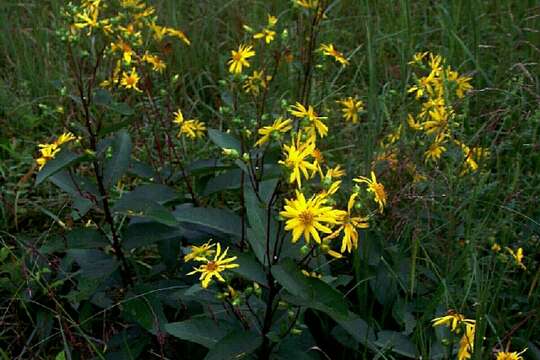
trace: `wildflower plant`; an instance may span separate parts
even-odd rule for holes
[[[351,351],[378,354],[389,351],[412,359],[420,355],[409,339],[414,329],[436,343],[432,327],[416,325],[420,318],[431,317],[435,306],[429,303],[428,315],[403,304],[409,299],[418,300],[414,281],[419,245],[415,243],[412,260],[381,238],[380,223],[397,224],[393,206],[402,206],[398,182],[402,169],[410,173],[407,186],[416,186],[453,148],[462,155],[456,168],[463,175],[477,172],[490,151],[461,137],[459,102],[468,96],[473,79],[456,72],[443,57],[430,52],[416,54],[409,65],[418,71],[407,91],[412,99],[408,116],[377,130],[378,143],[355,164],[346,163],[347,148],[336,146],[343,132],[372,125],[364,118],[373,104],[364,100],[362,89],[327,94],[321,89],[328,73],[339,74],[354,65],[354,51],[325,39],[323,30],[331,16],[331,3],[324,0],[298,0],[287,2],[287,11],[266,14],[260,24],[244,24],[238,36],[224,46],[213,102],[201,104],[188,97],[175,100],[174,91],[183,85],[178,75],[184,70],[171,67],[168,61],[170,47],[186,52],[191,45],[189,33],[160,22],[156,8],[141,0],[84,0],[64,6],[65,27],[57,32],[67,48],[71,77],[64,82],[71,116],[64,133],[50,143],[39,144],[37,185],[49,180],[68,196],[72,206],[69,225],[64,224],[67,240],[78,245],[58,250],[66,252],[63,267],[74,274],[75,289],[66,296],[74,307],[83,306],[100,315],[117,305],[121,318],[138,328],[129,344],[144,343],[137,356],[143,356],[149,335],[165,355],[167,339],[206,349],[208,358],[283,358],[292,348],[303,356],[315,348],[314,333],[308,325],[316,319]],[[478,347],[477,321],[454,313],[433,320],[434,327],[445,325],[458,337],[457,359],[469,359]],[[388,310],[369,325],[364,319],[368,295]],[[519,269],[527,270],[522,249],[506,248],[508,257]],[[408,329],[402,333],[386,330],[388,315]],[[95,354],[108,355],[109,343],[91,349]],[[80,322],[92,324],[93,314]],[[430,282],[436,275],[426,270]]]

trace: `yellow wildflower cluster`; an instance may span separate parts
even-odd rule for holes
[[[226,257],[229,249],[227,248],[222,252],[220,243],[211,244],[208,242],[200,246],[191,246],[191,252],[184,256],[184,262],[195,261],[202,263],[198,267],[194,267],[192,272],[188,273],[188,275],[193,275],[197,273],[201,274],[199,279],[203,288],[207,288],[214,276],[219,282],[225,282],[225,280],[221,274],[225,270],[239,267],[238,264],[233,263],[237,258],[236,256],[230,257]]]
[[[409,93],[414,94],[416,99],[420,102],[420,110],[416,116],[408,114],[407,121],[410,128],[424,133],[428,142],[427,149],[424,153],[425,162],[437,162],[448,149],[448,145],[453,143],[461,149],[465,160],[465,167],[462,174],[469,171],[473,172],[478,169],[478,161],[488,155],[488,150],[483,148],[470,148],[455,138],[455,135],[452,130],[456,117],[455,111],[452,105],[452,98],[463,99],[467,92],[473,88],[470,82],[472,78],[461,75],[450,66],[446,64],[443,57],[429,52],[415,54],[412,61],[408,63],[422,69],[429,70],[429,74],[415,79],[416,83],[408,89]]]
[[[71,15],[72,22],[70,28],[73,35],[92,35],[101,34],[108,45],[103,52],[110,57],[116,65],[110,77],[102,81],[100,85],[105,88],[111,88],[116,86],[142,93],[139,84],[145,65],[149,66],[152,71],[162,73],[166,68],[166,64],[159,56],[148,51],[148,47],[145,42],[149,34],[155,42],[162,42],[166,37],[177,38],[189,46],[190,42],[186,35],[180,30],[164,26],[158,25],[155,7],[146,4],[143,0],[119,0],[120,9],[115,12],[108,2],[100,0],[83,0],[80,5],[74,9]]]
[[[179,108],[174,114],[173,122],[179,126],[178,137],[184,135],[193,140],[201,138],[205,136],[206,127],[204,123],[196,119],[185,120],[182,112]]]
[[[446,326],[451,329],[449,330],[456,334],[462,334],[459,344],[458,356],[458,360],[470,359],[474,348],[476,321],[471,319],[466,319],[463,315],[453,311],[449,311],[447,315],[433,319],[433,326]]]
[[[516,352],[502,351],[497,353],[497,355],[496,360],[524,360],[523,356],[520,356],[528,350],[527,348],[520,352]]]
[[[333,44],[321,44],[320,49],[320,50],[323,54],[323,55],[331,57],[343,66],[345,66],[349,65],[349,62],[342,53],[335,48]]]
[[[359,113],[364,110],[364,104],[360,99],[349,97],[344,99],[338,100],[337,103],[343,105],[341,110],[343,114],[343,118],[348,121],[354,124],[358,123],[359,119]]]
[[[55,158],[55,157],[60,150],[62,145],[66,143],[76,139],[76,137],[70,132],[66,132],[59,136],[54,142],[46,144],[39,144],[40,157],[35,161],[38,165],[40,171],[44,167],[47,162]]]

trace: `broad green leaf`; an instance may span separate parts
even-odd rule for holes
[[[208,129],[208,135],[211,141],[217,146],[223,149],[233,149],[237,151],[241,155],[242,153],[240,141],[231,135],[223,132],[216,129]]]
[[[152,293],[147,295],[141,296],[137,295],[130,299],[125,300],[122,305],[124,317],[126,320],[136,322],[144,328],[154,334],[156,334],[163,329],[163,327],[166,322],[166,318],[164,313],[162,304],[154,294],[156,293]]]
[[[80,196],[87,194],[95,198],[99,197],[98,196],[98,190],[96,185],[90,179],[74,174],[70,175],[68,171],[62,171],[55,174],[49,178],[49,182],[50,181],[62,190],[67,193],[75,197]]]
[[[168,186],[160,184],[145,184],[137,187],[130,192],[129,195],[141,199],[152,200],[160,204],[162,204],[176,200],[180,197],[178,193],[172,188]]]
[[[366,346],[373,347],[373,341],[375,341],[375,335],[373,331],[366,322],[362,319],[355,313],[349,312],[349,313],[346,319],[337,320],[338,325],[346,331],[349,335],[353,337],[356,342],[362,344]]]
[[[376,345],[384,349],[389,349],[396,353],[406,357],[416,359],[418,358],[417,353],[415,346],[410,339],[406,336],[398,332],[392,331],[381,331],[377,333],[377,339],[375,342]]]
[[[123,240],[122,245],[127,251],[138,247],[145,246],[161,241],[170,240],[178,241],[179,242],[182,236],[183,232],[181,228],[168,226],[158,222],[151,221],[144,219],[139,219],[135,218],[129,224],[123,236]]]
[[[115,102],[109,106],[111,110],[121,115],[129,116],[134,114],[135,112],[127,103],[119,102],[121,103]]]
[[[219,341],[209,352],[204,360],[240,359],[252,353],[260,347],[262,343],[262,336],[256,333],[247,331],[237,330],[228,334]]]
[[[306,276],[301,273],[292,259],[286,259],[272,267],[272,273],[274,277],[292,296],[286,298],[290,302],[322,311],[336,319],[346,319],[348,314],[347,304],[342,294],[321,280],[316,278]]]
[[[72,152],[67,149],[62,149],[56,156],[55,158],[47,162],[40,172],[36,175],[36,185],[38,185],[51,176],[63,170],[81,160],[85,156],[76,154]]]
[[[70,256],[77,262],[81,269],[83,277],[90,279],[101,279],[109,275],[114,271],[115,271],[119,264],[111,255],[108,255],[99,250],[91,249],[71,249],[66,253]]]
[[[115,212],[122,213],[131,216],[136,216],[146,218],[170,226],[175,226],[178,224],[171,211],[157,202],[150,199],[138,197],[136,193],[134,196],[131,192],[124,195],[121,199],[117,201],[112,210]]]
[[[78,228],[73,230],[67,234],[67,249],[91,249],[102,248],[108,246],[109,242],[104,235],[97,230],[92,228]]]
[[[240,189],[242,171],[238,169],[233,169],[224,172],[210,179],[207,183],[204,189],[203,194],[205,196],[221,191],[225,190]],[[246,185],[249,179],[245,178]]]
[[[236,214],[228,210],[212,208],[178,207],[173,213],[174,216],[178,222],[184,223],[201,225],[218,231],[226,234],[241,237],[241,218]]]
[[[129,134],[126,129],[117,133],[112,143],[112,157],[106,161],[103,172],[104,182],[106,186],[109,186],[116,183],[128,169],[131,157],[132,142]]]
[[[199,344],[208,348],[212,348],[232,329],[232,325],[226,322],[217,320],[215,321],[206,317],[198,317],[183,321],[165,324],[165,331],[171,335],[179,338],[185,340]]]
[[[234,263],[240,264],[238,268],[231,269],[231,272],[235,273],[243,277],[248,280],[256,282],[266,287],[267,282],[266,275],[261,265],[251,254],[247,253],[234,252],[230,252],[230,255],[238,257]]]

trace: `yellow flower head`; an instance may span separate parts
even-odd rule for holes
[[[374,193],[374,201],[378,204],[379,208],[379,212],[382,213],[387,201],[387,196],[385,190],[384,185],[378,182],[377,181],[375,174],[372,170],[371,173],[371,179],[361,176],[352,180],[358,183],[366,183],[368,186],[368,192]]]
[[[200,246],[196,246],[194,245],[190,246],[191,250],[191,252],[184,256],[184,262],[193,261],[191,260],[200,261],[204,261],[208,259],[215,251],[215,249],[212,249],[217,245],[215,244],[210,244],[210,242],[208,242]]]
[[[190,45],[191,43],[187,36],[186,37],[185,33],[180,30],[172,28],[165,28],[166,34],[170,36],[175,37],[179,39],[185,43],[186,45]]]
[[[249,93],[253,95],[259,95],[261,89],[267,89],[268,85],[272,78],[270,75],[266,76],[265,75],[263,70],[260,71],[254,70],[252,75],[248,76],[243,86],[244,90]]]
[[[55,142],[56,146],[60,146],[77,138],[70,132],[66,132],[62,134],[61,134]]]
[[[201,275],[199,279],[203,288],[207,288],[209,285],[213,277],[217,277],[218,281],[225,282],[225,280],[220,273],[228,269],[238,268],[240,265],[232,263],[238,258],[235,256],[227,258],[228,247],[222,254],[220,243],[217,243],[217,247],[215,255],[213,259],[204,258],[200,261],[206,262],[187,274],[189,275],[193,275],[199,272]]]
[[[443,325],[449,327],[452,332],[456,331],[460,325],[465,319],[464,315],[458,313],[454,311],[449,311],[447,315],[433,319],[432,322],[433,322],[432,326],[434,327]]]
[[[166,67],[166,65],[164,61],[160,59],[157,55],[154,55],[147,53],[142,57],[142,60],[152,65],[152,69],[157,72],[161,73]]]
[[[474,348],[475,328],[475,323],[465,323],[465,331],[459,343],[458,360],[463,360],[470,359],[472,352]]]
[[[313,196],[307,200],[301,192],[297,190],[295,199],[286,199],[284,209],[280,214],[282,217],[287,219],[285,229],[292,232],[292,242],[296,243],[303,234],[306,243],[310,243],[311,237],[319,244],[321,244],[320,232],[328,234],[332,232],[330,226],[337,224],[340,217],[343,216],[344,211],[334,209],[330,206],[324,206],[324,197],[318,196]]]
[[[364,109],[364,106],[362,101],[352,97],[348,97],[348,98],[338,101],[342,106],[342,110],[344,119],[353,123],[354,124],[358,122],[358,113]]]
[[[180,128],[180,134],[186,135],[188,138],[193,139],[191,140],[196,139],[204,137],[206,129],[206,127],[204,123],[198,120],[194,119],[190,120],[188,120],[183,122]]]
[[[281,160],[278,162],[289,169],[291,173],[290,172],[289,183],[297,182],[298,188],[301,188],[301,181],[302,175],[307,179],[311,178],[316,171],[317,173],[318,167],[316,161],[311,162],[307,160],[312,157],[315,150],[315,142],[309,141],[304,143],[300,142],[301,134],[297,134],[297,139],[292,139],[290,145],[283,145],[285,160]]]
[[[426,162],[431,161],[435,161],[439,160],[442,154],[446,151],[446,147],[444,147],[442,143],[438,141],[435,141],[435,142],[431,144],[429,148],[425,151],[424,156]]]
[[[265,43],[268,44],[274,40],[276,33],[274,30],[268,29],[266,28],[261,31],[261,32],[254,34],[253,38],[256,39],[264,39]]]
[[[40,156],[36,161],[39,166],[39,170],[41,170],[45,164],[49,161],[53,159],[60,150],[60,149],[57,144],[53,143],[51,144],[40,144],[38,145],[40,149]]]
[[[325,240],[335,239],[342,231],[343,233],[342,243],[340,251],[343,254],[345,251],[350,252],[358,247],[358,234],[357,229],[362,228],[369,228],[368,218],[353,215],[352,212],[358,194],[354,193],[349,198],[346,212],[343,212],[341,216],[338,220],[339,227],[332,234],[325,238]]]
[[[263,135],[255,144],[255,146],[259,146],[264,144],[269,141],[273,134],[286,133],[292,129],[292,120],[288,119],[284,119],[281,117],[277,118],[272,125],[263,127],[258,130],[259,135]]]
[[[323,121],[327,117],[319,117],[310,104],[307,109],[305,106],[298,102],[296,104],[292,106],[289,112],[294,116],[301,119],[307,119],[310,123],[310,130],[308,127],[308,132],[312,133],[317,132],[321,138],[328,134],[328,128]]]
[[[344,57],[343,53],[340,52],[336,49],[335,48],[333,44],[321,44],[320,49],[323,53],[325,56],[329,56],[332,57],[343,66],[349,65],[349,61]]]
[[[229,68],[229,72],[236,74],[240,74],[244,67],[250,67],[250,63],[246,60],[256,55],[251,45],[245,45],[241,44],[237,50],[231,50],[232,57],[228,62]]]
[[[300,6],[307,9],[314,9],[318,7],[319,1],[320,0],[295,0],[295,3]]]
[[[133,89],[138,92],[142,92],[142,90],[138,88],[138,83],[140,79],[140,78],[134,66],[129,74],[128,75],[125,71],[122,75],[121,85],[125,88],[128,89]]]
[[[525,348],[525,349],[518,353],[519,352],[506,352],[502,351],[497,354],[496,360],[524,360],[524,358],[520,355],[527,351],[527,348]]]
[[[524,270],[526,270],[526,266],[523,263],[524,255],[523,250],[521,247],[516,250],[518,251],[515,251],[508,247],[504,248],[507,250],[514,260],[516,265],[517,265],[523,269]]]

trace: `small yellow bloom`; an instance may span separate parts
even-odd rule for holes
[[[339,227],[324,240],[335,239],[342,231],[343,233],[342,243],[340,251],[341,253],[350,252],[358,247],[358,234],[357,229],[362,228],[369,228],[368,218],[353,215],[352,212],[358,194],[354,193],[350,196],[346,210],[338,220]]]
[[[66,132],[61,135],[58,138],[55,142],[56,146],[60,146],[77,138],[70,132]]]
[[[349,61],[345,58],[343,54],[336,49],[335,49],[333,44],[321,44],[320,49],[323,53],[325,56],[329,56],[332,57],[343,66],[349,65]]]
[[[458,356],[458,360],[463,360],[470,359],[474,348],[475,328],[475,323],[469,323],[465,322],[465,331],[460,341],[459,345]]]
[[[342,100],[336,101],[343,106],[342,109],[344,119],[353,123],[354,124],[358,122],[358,113],[364,109],[364,105],[362,101],[352,97],[347,98]]]
[[[529,349],[525,348],[525,349],[518,353],[519,352],[506,352],[502,351],[498,353],[497,354],[496,360],[524,360],[524,358],[520,355],[524,353]]]
[[[311,277],[320,279],[322,278],[322,274],[320,274],[314,271],[309,272],[309,271],[302,269],[301,273],[307,277]]]
[[[259,95],[261,89],[267,89],[268,85],[272,78],[270,75],[266,76],[265,75],[263,70],[260,71],[254,70],[252,75],[248,76],[243,86],[245,91],[254,95]]]
[[[418,53],[414,54],[413,59],[413,60],[407,63],[410,65],[417,65],[422,64],[423,59],[428,55],[428,52],[416,52]]]
[[[312,158],[315,150],[315,144],[312,140],[305,143],[300,142],[301,134],[298,134],[295,143],[295,139],[291,139],[291,145],[283,145],[285,160],[281,160],[278,162],[289,169],[291,173],[289,179],[289,183],[297,182],[298,188],[301,188],[301,184],[302,174],[307,179],[311,178],[316,171],[317,173],[318,167],[316,161],[311,162],[307,159]]]
[[[142,57],[142,61],[144,61],[152,65],[153,70],[160,73],[166,68],[166,65],[164,61],[160,59],[157,55],[154,55],[147,53]]]
[[[431,161],[435,161],[439,160],[442,154],[446,151],[446,147],[443,146],[441,142],[435,141],[435,142],[431,144],[429,148],[425,151],[424,155],[425,159],[426,162]]]
[[[500,252],[501,248],[501,247],[498,243],[494,243],[491,248],[492,251],[496,253]]]
[[[266,28],[261,31],[261,32],[254,34],[253,38],[256,39],[264,39],[265,43],[268,44],[274,40],[276,33],[275,31]]]
[[[432,322],[433,322],[432,326],[434,327],[443,325],[449,327],[452,332],[457,331],[455,330],[459,328],[458,327],[465,319],[464,315],[458,313],[454,311],[449,311],[447,315],[433,319]]]
[[[259,135],[263,135],[255,144],[255,146],[260,146],[268,142],[273,134],[286,133],[292,129],[292,120],[280,118],[276,119],[272,125],[263,127],[258,130]]]
[[[523,263],[524,255],[523,250],[521,247],[516,250],[518,251],[514,252],[511,248],[508,247],[504,248],[508,251],[514,260],[516,265],[517,265],[523,269],[524,270],[526,270],[526,266]]]
[[[231,51],[232,57],[228,62],[229,68],[229,72],[236,74],[240,74],[244,67],[250,67],[250,63],[246,60],[256,55],[251,45],[245,45],[241,44],[238,49],[238,51],[234,50]]]
[[[204,137],[206,129],[206,127],[204,123],[198,120],[194,119],[190,120],[188,120],[183,122],[180,128],[180,134],[184,134],[185,135],[192,140]]]
[[[138,92],[142,92],[142,90],[138,88],[138,83],[140,79],[140,78],[134,66],[129,74],[128,75],[125,71],[122,75],[121,85],[127,89],[133,89]]]
[[[210,244],[210,242],[208,242],[200,246],[196,246],[194,245],[190,246],[191,250],[191,252],[184,256],[184,262],[193,261],[191,260],[200,261],[204,261],[209,258],[208,257],[213,255],[215,251],[213,248],[217,244]]]
[[[286,199],[285,202],[284,210],[280,212],[280,216],[287,218],[286,223],[285,230],[292,231],[292,242],[296,243],[303,234],[306,243],[310,243],[311,237],[319,244],[321,244],[320,232],[328,234],[332,232],[330,226],[337,224],[339,218],[343,215],[344,211],[334,209],[330,206],[324,206],[324,197],[318,196],[313,196],[307,200],[304,195],[300,191],[296,190],[296,199]]]
[[[199,272],[201,275],[199,279],[203,288],[207,288],[209,285],[213,277],[215,277],[221,282],[225,282],[225,280],[220,273],[228,269],[238,268],[240,265],[232,263],[238,258],[235,256],[227,258],[228,247],[222,254],[221,251],[221,247],[220,243],[217,243],[217,247],[215,255],[213,259],[211,260],[204,258],[201,261],[205,262],[205,264],[201,264],[198,268],[194,268],[194,270],[187,275],[193,275]]]
[[[300,6],[307,9],[314,9],[318,7],[319,1],[320,0],[295,0],[295,3]]]
[[[166,33],[171,36],[174,37],[176,37],[182,41],[187,45],[190,45],[191,43],[187,36],[186,37],[185,33],[180,30],[172,28],[166,28]]]
[[[328,128],[323,121],[327,117],[319,117],[310,104],[307,109],[305,106],[298,102],[289,109],[289,111],[292,115],[298,118],[310,120],[309,121],[311,124],[311,131],[308,128],[308,132],[312,132],[316,131],[321,138],[328,134]]]
[[[39,166],[39,170],[41,170],[46,163],[51,160],[55,158],[56,154],[60,151],[60,149],[57,144],[53,143],[54,144],[39,144],[40,152],[41,155],[36,161]]]
[[[377,181],[375,174],[372,170],[371,173],[371,179],[361,176],[352,180],[358,183],[366,183],[368,186],[368,192],[374,193],[374,201],[378,204],[379,208],[379,212],[382,213],[387,201],[387,196],[385,190],[384,185],[378,182]]]

